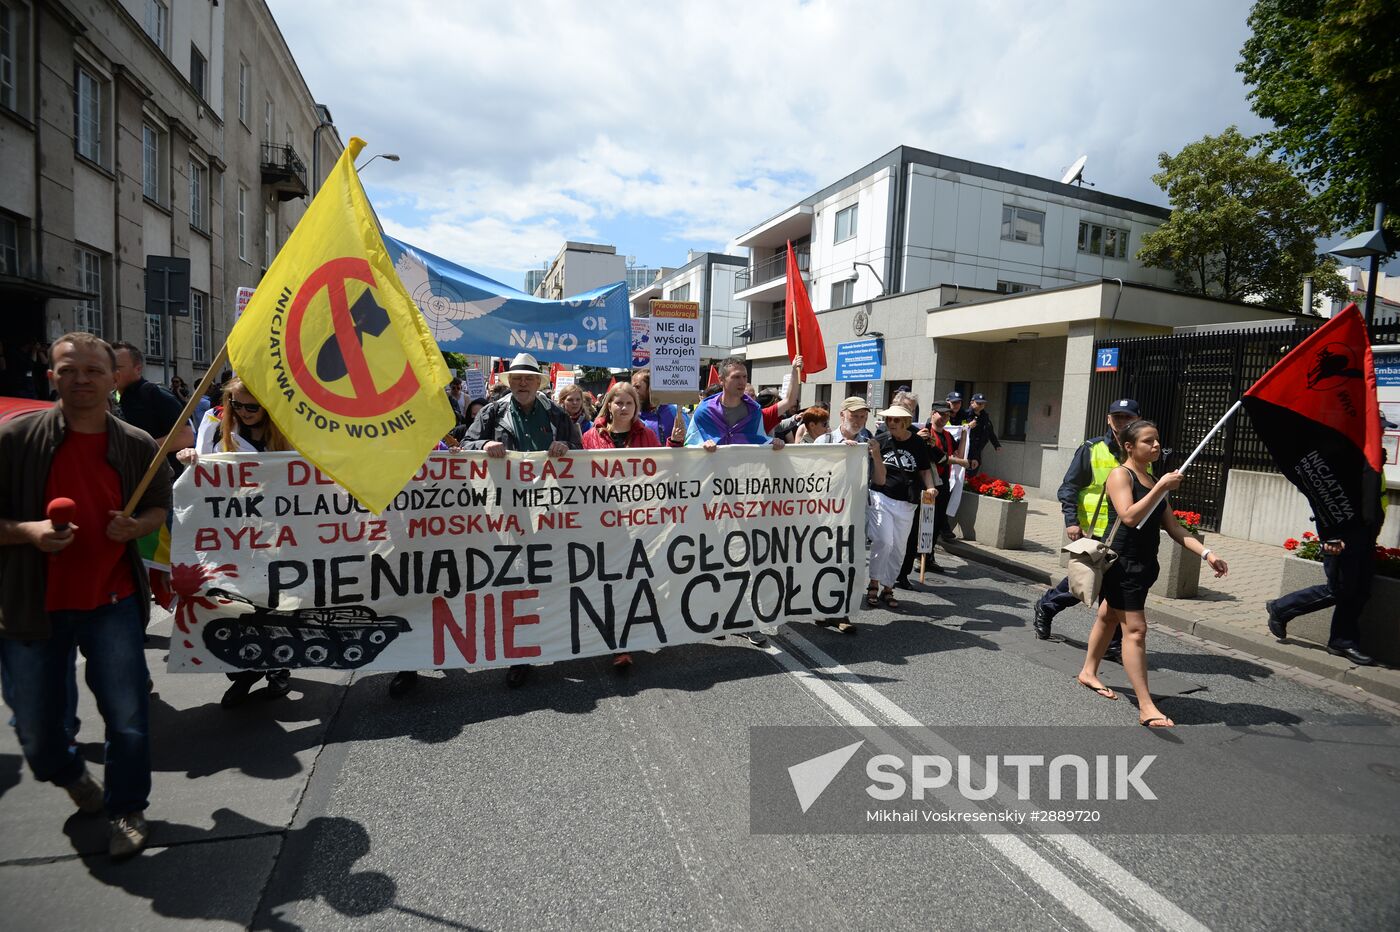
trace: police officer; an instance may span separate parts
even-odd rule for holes
[[[1000,451],[1001,446],[993,427],[990,416],[986,410],[987,397],[980,392],[973,395],[971,400],[972,411],[968,419],[970,434],[968,461],[970,470],[975,474],[980,468],[983,450],[989,442],[995,450]]]
[[[946,396],[945,400],[949,407],[948,426],[961,426],[971,421],[972,413],[963,407],[963,398],[960,392],[952,391]]]
[[[1139,404],[1131,399],[1119,399],[1109,406],[1106,419],[1108,430],[1104,436],[1084,442],[1075,453],[1057,495],[1064,517],[1068,538],[1074,542],[1087,534],[1102,539],[1113,519],[1111,502],[1107,500],[1104,491],[1108,475],[1120,462],[1120,449],[1117,438],[1120,431],[1141,416]],[[1034,629],[1037,639],[1049,639],[1054,616],[1079,601],[1070,591],[1067,577],[1045,593],[1034,606]],[[1106,655],[1115,661],[1120,656],[1121,628],[1115,635]]]

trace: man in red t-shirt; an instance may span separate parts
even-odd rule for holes
[[[162,525],[170,505],[170,470],[163,461],[132,516],[121,514],[158,450],[150,436],[110,415],[107,400],[115,384],[113,348],[88,333],[71,333],[51,345],[49,378],[60,398],[55,408],[18,417],[0,426],[0,578],[0,658],[25,757],[37,779],[64,787],[82,813],[105,811],[111,822],[109,852],[114,859],[135,855],[147,844],[149,832],[144,816],[151,784],[144,633],[149,613],[149,594],[136,542]],[[107,724],[106,790],[90,774],[65,734],[66,688],[75,644],[87,660],[86,678]],[[60,497],[73,500],[73,514],[58,521],[45,516],[49,504]]]

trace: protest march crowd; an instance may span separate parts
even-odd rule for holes
[[[11,721],[34,779],[63,788],[83,814],[105,814],[111,823],[110,856],[133,857],[147,845],[151,766],[145,634],[155,597],[140,544],[171,526],[173,477],[215,454],[295,454],[320,465],[322,452],[297,441],[287,414],[294,390],[269,374],[265,341],[253,340],[263,357],[229,355],[235,370],[206,378],[207,396],[186,398],[146,380],[139,348],[74,331],[49,345],[47,379],[56,401],[0,422],[0,676]],[[748,476],[774,469],[787,445],[844,445],[851,461],[865,464],[854,494],[863,496],[865,561],[850,577],[864,620],[902,609],[897,591],[914,589],[913,564],[937,574],[936,543],[954,540],[947,505],[959,482],[978,471],[987,445],[1000,448],[983,395],[948,394],[921,419],[919,398],[902,390],[879,412],[859,396],[798,410],[805,355],[789,350],[793,373],[782,395],[754,391],[745,359],[729,358],[714,368],[710,386],[689,406],[655,403],[648,369],[611,384],[597,403],[575,383],[546,394],[545,368],[528,352],[516,354],[486,397],[467,398],[462,379],[418,378],[422,410],[445,403],[453,412],[432,451],[416,449],[416,469],[426,454],[471,461],[551,461],[651,448],[688,448],[677,457],[705,457],[724,447],[753,447],[740,460]],[[1077,685],[1108,701],[1120,698],[1098,678],[1103,658],[1120,651],[1144,727],[1171,728],[1175,723],[1150,696],[1146,659],[1146,594],[1159,574],[1160,530],[1223,576],[1228,562],[1171,521],[1170,493],[1182,484],[1181,470],[1158,471],[1164,439],[1134,400],[1124,398],[1108,407],[1105,433],[1078,448],[1058,495],[1073,553],[1069,578],[1044,594],[1032,609],[1034,636],[1048,639],[1055,614],[1079,602],[1097,612]],[[1367,596],[1380,508],[1373,494],[1358,515],[1317,511],[1329,584],[1270,604],[1267,625],[1281,639],[1291,617],[1334,605],[1330,649],[1364,665],[1356,623]],[[99,784],[77,751],[77,653],[105,725],[105,773]],[[288,662],[229,672],[222,705],[239,706],[261,682],[260,696],[274,700],[291,690],[293,667],[332,664]],[[1264,377],[1245,399],[1258,426],[1274,406],[1289,417],[1299,408]],[[295,289],[275,286],[236,326],[229,343],[260,313],[277,322]],[[812,619],[828,631],[851,637],[861,630],[852,615]],[[387,690],[396,699],[416,688],[417,672],[396,669]],[[637,661],[623,637],[609,662],[622,675]],[[507,687],[524,687],[533,668],[516,661],[506,669]],[[405,481],[397,476],[376,505],[342,484],[378,513]],[[767,636],[753,623],[732,632],[763,648]],[[322,193],[302,223],[321,224]],[[336,177],[351,178],[352,145]],[[340,376],[351,370],[365,361],[340,359]],[[183,599],[200,600],[200,588],[177,589]],[[280,254],[268,276],[276,282],[286,256]],[[344,223],[334,229],[373,230],[372,225]]]

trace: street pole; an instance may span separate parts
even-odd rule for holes
[[[1365,319],[1368,329],[1374,324],[1374,311],[1380,259],[1380,255],[1372,255],[1371,260],[1365,303]],[[1386,203],[1378,202],[1375,207],[1374,224],[1374,229],[1383,232],[1383,225],[1386,213]]]

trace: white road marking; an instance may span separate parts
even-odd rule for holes
[[[848,725],[859,727],[875,725],[870,716],[839,693],[827,680],[836,680],[892,725],[923,728],[931,737],[935,734],[912,715],[860,677],[789,627],[780,636],[813,662],[811,668],[795,656],[770,642],[765,651]],[[1163,927],[1178,932],[1208,932],[1208,928],[1078,835],[1062,833],[1037,836],[1054,844],[1071,859]],[[1018,835],[989,832],[978,836],[1091,928],[1097,930],[1133,928],[1061,870],[1053,865]],[[957,750],[938,739],[949,751]]]

